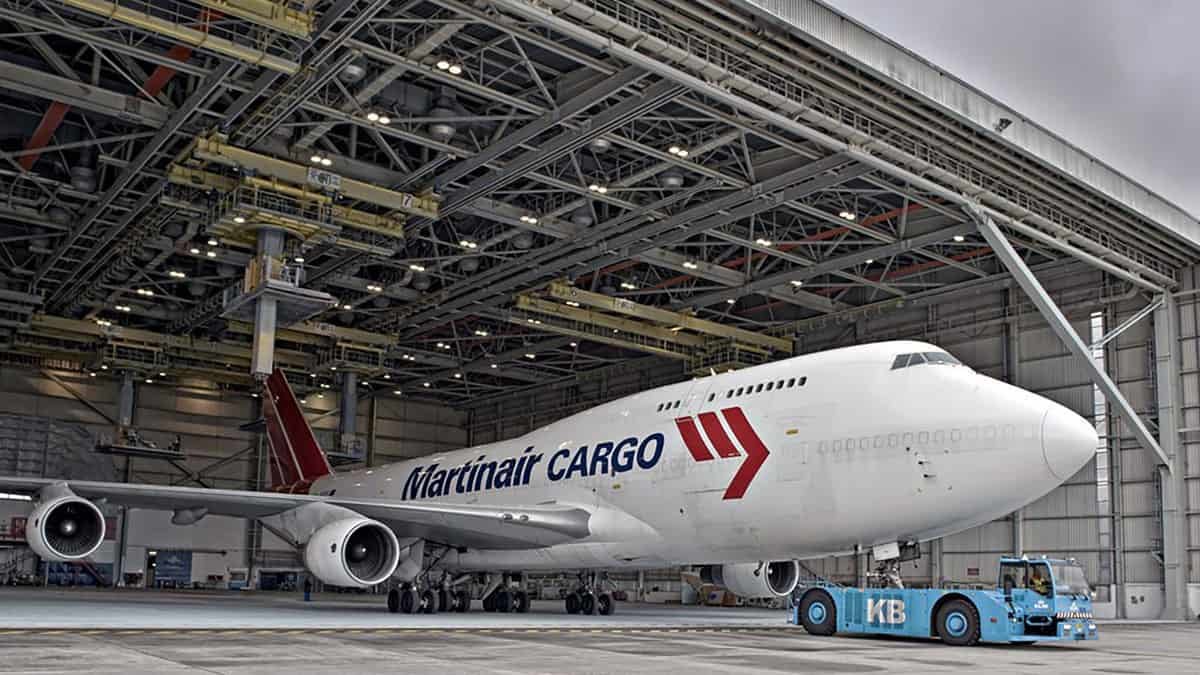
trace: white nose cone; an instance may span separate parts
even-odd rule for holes
[[[1056,477],[1063,481],[1067,480],[1083,467],[1096,452],[1098,444],[1098,436],[1092,424],[1071,410],[1058,405],[1052,405],[1045,414],[1042,427],[1042,442],[1044,459],[1050,470]]]

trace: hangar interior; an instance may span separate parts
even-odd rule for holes
[[[903,576],[914,585],[992,585],[999,554],[1053,555],[1081,560],[1108,617],[1196,618],[1200,598],[1200,222],[1131,179],[914,54],[813,0],[61,0],[0,0],[0,106],[4,107],[0,218],[0,474],[256,489],[268,481],[255,374],[283,368],[330,455],[342,466],[369,466],[512,437],[604,401],[667,383],[845,345],[906,337],[937,342],[975,370],[1055,399],[1096,422],[1102,440],[1093,462],[1052,493],[1003,520],[925,545]],[[114,537],[94,556],[95,577],[150,582],[152,556],[188,552],[188,583],[297,566],[292,550],[256,523],[214,517],[189,527],[171,526],[169,513],[112,511]],[[14,535],[27,503],[0,500],[0,577],[34,570],[37,562]],[[679,600],[678,569],[620,577],[632,597]],[[861,580],[868,564],[861,555],[809,562],[812,572],[837,581]]]

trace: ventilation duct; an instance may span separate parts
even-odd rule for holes
[[[611,147],[611,142],[606,139],[601,137],[598,137],[589,142],[588,146],[594,153],[602,153],[608,151]]]
[[[338,75],[339,79],[344,83],[349,84],[357,83],[365,77],[367,70],[361,61],[351,61],[344,66]]]

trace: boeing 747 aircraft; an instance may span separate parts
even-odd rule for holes
[[[1096,450],[1098,436],[1090,422],[1053,401],[979,374],[931,343],[897,340],[816,353],[649,390],[591,408],[516,438],[373,468],[333,473],[281,371],[267,378],[264,400],[274,493],[30,478],[0,478],[0,490],[36,495],[27,533],[30,546],[45,560],[66,561],[88,557],[104,539],[104,520],[94,499],[139,508],[173,510],[176,524],[189,524],[211,514],[267,519],[293,540],[312,575],[331,585],[364,587],[393,582],[387,601],[390,611],[466,611],[471,602],[470,586],[486,572],[482,596],[488,610],[526,611],[529,600],[510,584],[510,575],[529,570],[581,570],[579,588],[566,599],[568,612],[611,614],[615,603],[597,580],[596,570],[695,565],[740,596],[788,595],[797,584],[800,559],[945,536],[996,519],[1044,495],[1083,467]]]

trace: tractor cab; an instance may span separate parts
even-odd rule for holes
[[[1029,636],[1060,637],[1079,631],[1095,631],[1092,610],[1092,592],[1081,566],[1073,560],[1022,557],[1018,558],[1002,558],[1000,562],[998,587],[1009,609],[1010,621],[1024,625],[1024,634]]]

